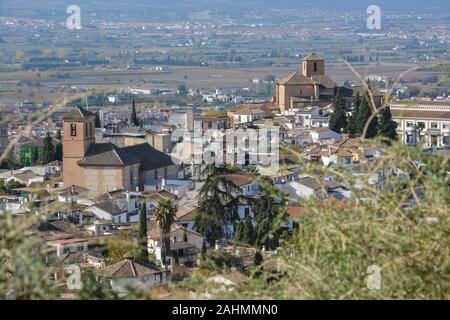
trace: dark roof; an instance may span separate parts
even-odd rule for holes
[[[74,108],[68,112],[63,116],[63,120],[82,120],[90,116],[95,116],[95,114],[89,111],[88,111],[82,107],[76,107]]]
[[[138,163],[142,161],[142,159],[134,154],[124,151],[124,148],[120,148],[115,145],[111,143],[99,143],[91,146],[86,155],[82,160],[78,161],[78,164],[82,166],[84,165],[89,166],[124,166],[133,164]]]
[[[321,76],[320,75],[309,77],[304,76],[301,72],[296,72],[291,74],[287,77],[278,81],[279,86],[280,85],[311,85],[315,84],[315,83],[323,86],[327,88],[334,88],[334,84],[332,79],[325,75]]]
[[[147,143],[139,144],[122,148],[122,150],[136,157],[141,159],[142,162],[140,170],[144,170],[145,171],[154,169],[173,165],[172,158],[168,155],[155,149]]]
[[[141,163],[140,171],[141,170],[145,171],[168,166],[173,165],[173,163],[170,156],[157,150],[146,143],[125,147],[121,148],[111,143],[101,143],[99,144],[95,144],[91,146],[86,156],[81,160],[76,163],[82,166],[126,166],[138,163]]]

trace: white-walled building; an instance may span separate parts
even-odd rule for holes
[[[75,238],[71,239],[65,239],[50,241],[47,243],[48,245],[56,248],[56,253],[58,257],[60,257],[66,254],[71,253],[84,252],[88,250],[88,241],[87,239],[79,238]]]
[[[450,147],[450,102],[428,102],[415,102],[411,103],[397,102],[391,104],[390,107],[393,120],[398,123],[397,131],[399,136],[404,143],[412,145],[416,145],[420,141],[424,141],[424,147],[430,148],[434,147],[439,148]]]

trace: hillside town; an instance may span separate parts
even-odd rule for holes
[[[197,270],[205,258],[222,256],[230,260],[231,269],[209,277],[211,282],[231,286],[249,281],[244,269],[263,263],[268,268],[285,240],[302,228],[302,218],[310,198],[342,207],[362,189],[383,190],[389,188],[390,177],[411,174],[393,166],[383,166],[384,154],[376,139],[396,139],[412,147],[421,146],[424,153],[448,155],[450,144],[450,102],[442,100],[392,100],[371,82],[357,86],[339,86],[328,76],[325,60],[313,52],[301,60],[298,70],[284,78],[275,80],[275,94],[270,100],[239,103],[214,111],[188,106],[149,106],[140,102],[136,91],[131,102],[119,108],[95,108],[65,105],[51,112],[48,119],[32,129],[32,134],[23,136],[21,128],[3,121],[0,130],[0,147],[3,155],[0,176],[0,211],[20,216],[35,214],[45,217],[35,234],[45,246],[44,254],[50,263],[62,264],[66,268],[76,266],[95,275],[98,282],[124,297],[131,288],[162,288]],[[77,298],[77,290],[61,286],[61,298]],[[60,272],[52,278],[58,284],[66,284],[68,273]],[[419,171],[423,165],[419,160],[410,164]],[[409,207],[416,205],[413,198],[402,206]],[[349,174],[348,180],[340,178],[338,172]],[[33,103],[24,103],[21,108],[34,108]],[[371,118],[373,110],[378,110],[376,116]],[[214,99],[222,99],[217,91]],[[198,296],[205,292],[190,292]]]

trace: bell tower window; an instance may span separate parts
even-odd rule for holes
[[[70,135],[72,136],[76,136],[77,134],[77,130],[76,125],[75,123],[71,123],[70,126]]]
[[[314,62],[314,72],[317,72],[317,62]]]

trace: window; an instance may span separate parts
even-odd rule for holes
[[[410,134],[406,136],[406,140],[407,144],[412,144],[414,140],[413,137],[414,136]]]
[[[314,72],[317,72],[317,62],[314,62]]]
[[[88,135],[88,127],[87,123],[85,123],[84,128],[84,134],[86,138]]]
[[[443,143],[445,146],[449,146],[450,144],[450,136],[444,136],[443,139]]]
[[[407,129],[408,128],[412,128],[413,126],[413,122],[411,121],[407,121],[406,124]]]
[[[77,134],[77,130],[76,125],[75,123],[71,123],[70,126],[70,135],[72,136],[76,136]]]
[[[431,122],[430,127],[433,129],[437,129],[438,127],[438,123],[436,122]]]
[[[244,211],[245,209],[245,219],[250,213],[250,209],[247,207],[245,207]]]

